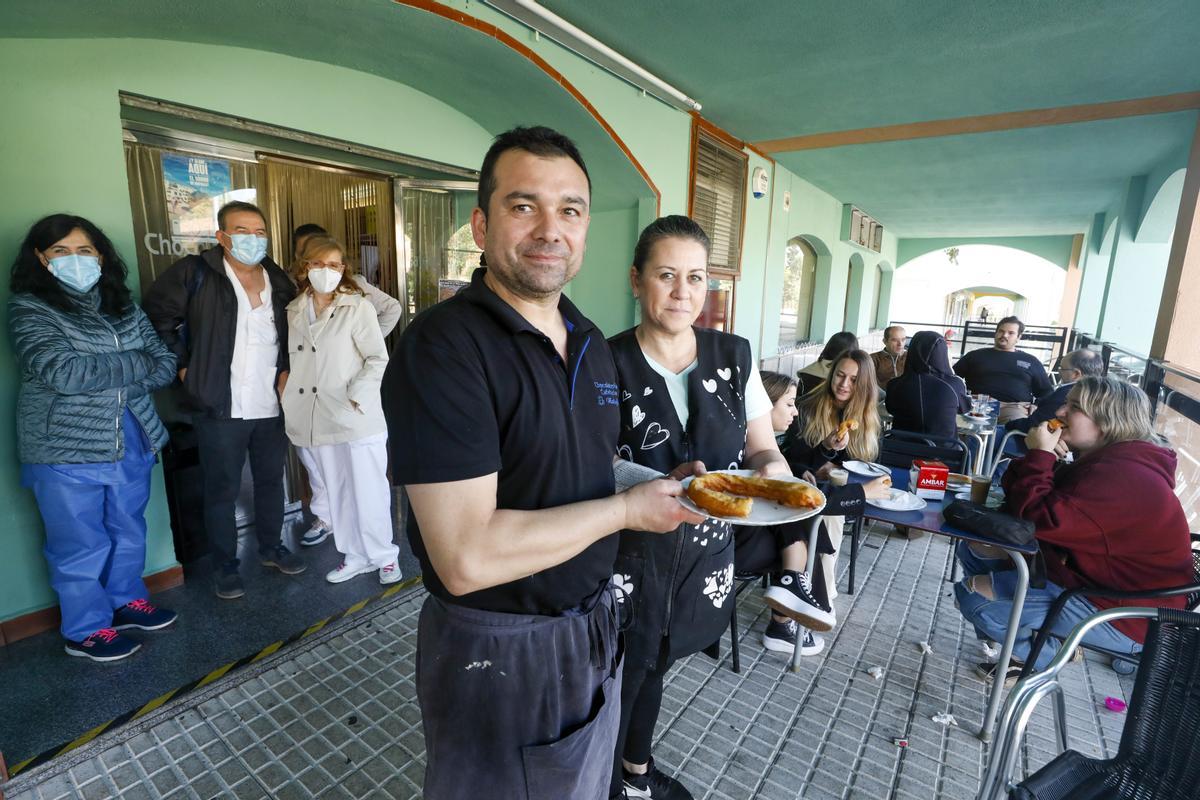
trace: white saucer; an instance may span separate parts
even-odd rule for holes
[[[913,511],[925,508],[927,504],[925,500],[903,490],[892,488],[887,499],[866,499],[867,503],[886,510],[899,511]]]

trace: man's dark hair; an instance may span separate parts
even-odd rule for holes
[[[1001,319],[997,322],[996,328],[997,332],[1004,325],[1014,324],[1018,326],[1019,336],[1022,335],[1025,329],[1025,325],[1017,316],[1008,316]]]
[[[857,350],[859,346],[856,335],[849,331],[842,331],[832,335],[826,343],[819,356],[819,360],[831,361],[844,352],[850,350]]]
[[[1071,368],[1080,372],[1082,377],[1095,377],[1102,376],[1104,371],[1103,357],[1099,352],[1085,348],[1069,352],[1066,357],[1069,361]]]
[[[567,157],[574,161],[583,172],[588,183],[589,201],[591,190],[591,183],[587,168],[575,144],[563,134],[544,126],[514,128],[497,136],[486,154],[481,167],[478,187],[477,204],[486,217],[489,209],[490,198],[496,187],[495,166],[501,155],[508,150],[519,149],[539,157]]]
[[[710,240],[701,226],[689,217],[681,215],[671,215],[658,218],[643,229],[636,244],[633,256],[633,265],[640,274],[649,258],[655,244],[664,239],[677,238],[694,241],[703,247],[707,257],[710,251]]]
[[[291,240],[293,253],[297,250],[298,242],[302,239],[314,235],[328,235],[328,231],[321,226],[315,223],[306,223],[297,227],[292,233]]]
[[[101,259],[101,274],[98,284],[102,311],[114,316],[122,316],[132,305],[131,293],[126,285],[127,267],[106,235],[89,220],[80,216],[60,213],[47,216],[34,223],[21,245],[10,273],[10,290],[12,294],[27,293],[34,295],[60,311],[71,312],[77,310],[77,302],[65,290],[62,283],[43,266],[35,251],[45,252],[54,244],[78,228],[87,235]]]
[[[252,203],[241,201],[231,201],[220,208],[217,215],[218,227],[219,230],[225,230],[225,224],[227,216],[231,213],[242,212],[253,212],[266,221],[265,215],[259,207]]]

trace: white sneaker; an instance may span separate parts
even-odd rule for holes
[[[368,563],[357,567],[348,565],[343,561],[337,568],[327,573],[326,578],[327,582],[335,584],[349,580],[359,575],[374,571],[374,567]]]
[[[379,569],[378,573],[378,577],[380,584],[386,585],[395,583],[404,578],[397,562],[393,561]]]
[[[315,546],[321,543],[332,534],[332,528],[322,520],[318,518],[302,536],[299,543],[303,546]]]

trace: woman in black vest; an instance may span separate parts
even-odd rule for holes
[[[622,421],[618,456],[677,478],[709,469],[750,468],[765,476],[789,474],[770,425],[770,404],[753,363],[749,343],[740,337],[694,326],[706,300],[709,239],[701,228],[685,216],[666,216],[643,230],[634,253],[630,284],[643,312],[640,325],[609,340],[620,380]],[[628,619],[621,719],[611,794],[616,797],[692,798],[682,784],[655,769],[649,748],[661,701],[663,677],[676,659],[696,653],[718,640],[730,618],[734,544],[729,525],[709,519],[697,526],[685,525],[666,535],[623,530],[614,578]]]

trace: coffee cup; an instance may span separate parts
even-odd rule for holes
[[[849,473],[844,469],[834,469],[830,471],[829,476],[830,481],[833,486],[839,487],[847,485],[849,477]]]
[[[992,480],[991,476],[986,474],[972,474],[970,477],[970,496],[972,502],[980,504],[986,504],[991,486]]]

